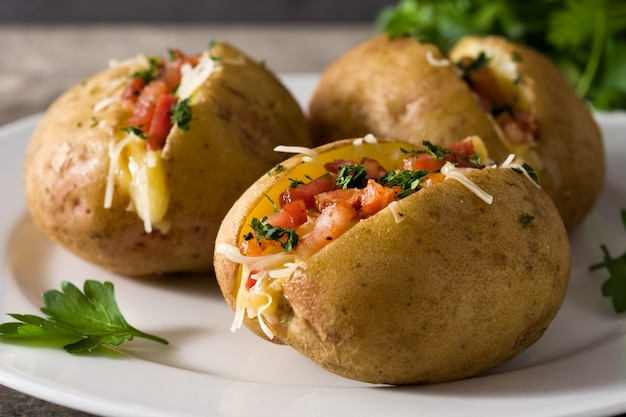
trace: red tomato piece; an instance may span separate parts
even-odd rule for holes
[[[303,200],[307,208],[311,208],[315,207],[315,195],[316,195],[322,192],[333,190],[335,187],[335,180],[333,176],[329,174],[325,174],[307,183],[299,185],[293,188],[287,188],[280,196],[280,205],[283,207],[290,202],[298,200]]]
[[[267,219],[266,223],[275,226],[287,229],[293,229],[303,224],[307,221],[307,210],[305,202],[302,200],[294,200],[285,205],[282,210],[276,213]]]
[[[349,188],[347,189],[340,189],[328,191],[320,193],[315,196],[315,205],[318,211],[322,211],[327,206],[333,204],[345,204],[350,206],[357,210],[361,207],[361,189]]]
[[[147,148],[151,150],[163,149],[166,139],[171,129],[172,125],[171,119],[172,113],[172,108],[178,99],[174,95],[166,94],[167,95],[162,95],[157,99],[149,129],[147,135]]]
[[[360,215],[365,218],[373,215],[389,205],[394,199],[396,194],[394,190],[383,186],[373,180],[368,180],[367,186],[362,191]]]
[[[157,99],[162,95],[167,94],[167,85],[161,80],[154,80],[147,84],[143,89],[138,97],[136,105],[129,121],[130,125],[145,132],[149,129]]]
[[[142,90],[146,86],[145,82],[142,78],[138,77],[134,77],[124,90],[122,94],[121,100],[121,104],[124,109],[125,110],[130,113],[134,110],[137,100]]]

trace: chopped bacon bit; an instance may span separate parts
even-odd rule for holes
[[[138,97],[136,105],[129,121],[130,125],[141,130],[145,131],[149,129],[157,99],[162,95],[167,94],[167,88],[164,82],[160,80],[154,80],[146,85]]]
[[[364,218],[372,216],[390,204],[394,199],[397,193],[392,189],[388,188],[370,179],[368,182],[366,187],[362,190],[361,207],[359,212],[360,216]]]
[[[347,160],[339,159],[324,164],[324,168],[329,172],[333,174],[337,174],[338,173],[340,168],[344,166],[358,165],[356,162]]]
[[[142,90],[146,84],[144,80],[140,77],[134,77],[125,89],[122,94],[121,101],[122,108],[127,112],[131,113],[135,107],[139,96]]]
[[[315,207],[315,195],[327,191],[333,190],[336,184],[333,176],[329,174],[325,174],[308,183],[299,185],[293,188],[287,188],[280,196],[280,205],[283,207],[290,202],[297,200],[303,200],[307,208],[311,208]]]
[[[376,160],[371,158],[366,157],[362,159],[361,165],[365,167],[367,174],[366,179],[379,179],[386,174],[387,170]]]
[[[172,108],[178,99],[173,95],[167,94],[166,95],[162,95],[158,98],[154,109],[147,136],[147,148],[150,150],[156,150],[161,149],[164,147],[167,136],[172,126],[171,118],[172,114]]]

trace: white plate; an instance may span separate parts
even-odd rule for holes
[[[25,146],[39,115],[0,128],[0,189],[3,202],[0,206],[0,247],[5,267],[0,272],[0,321],[10,320],[4,313],[39,313],[42,291],[59,287],[62,280],[72,281],[81,288],[85,279],[111,280],[115,285],[118,302],[128,321],[139,329],[167,338],[171,344],[166,346],[139,339],[121,348],[127,355],[72,355],[51,347],[36,348],[13,343],[0,343],[0,383],[31,395],[95,414],[118,416],[346,416],[419,415],[438,416],[583,416],[616,414],[626,411],[626,316],[614,314],[609,299],[601,297],[600,286],[606,277],[605,270],[591,275],[587,266],[601,260],[600,244],[606,243],[614,256],[623,253],[626,235],[619,218],[620,208],[626,208],[626,115],[599,115],[608,151],[608,179],[599,203],[585,224],[572,236],[573,274],[564,306],[542,339],[526,352],[484,376],[456,382],[428,386],[392,387],[371,386],[339,377],[322,370],[287,347],[270,344],[243,330],[233,334],[228,331],[233,317],[211,276],[144,280],[129,279],[109,274],[76,258],[46,240],[27,216],[21,181],[21,165]],[[316,80],[313,75],[284,76],[286,82],[304,106]]]

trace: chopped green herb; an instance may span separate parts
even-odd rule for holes
[[[609,278],[603,283],[601,291],[604,297],[610,297],[615,313],[621,313],[626,311],[626,252],[619,257],[613,258],[610,254],[605,244],[600,246],[603,253],[603,262],[590,266],[590,270],[594,270],[602,268],[606,268],[609,273]],[[626,209],[621,209],[621,221],[626,231]]]
[[[131,78],[141,78],[146,84],[153,80],[157,78],[159,70],[160,63],[158,59],[154,58],[149,58],[149,66],[147,69],[136,71],[131,74]]]
[[[214,48],[221,42],[217,39],[212,39],[209,44],[208,47],[209,57],[214,61],[219,61],[223,59],[220,57],[215,57],[213,54],[213,52]]]
[[[265,217],[261,220],[254,218],[252,220],[250,226],[253,230],[258,240],[265,239],[279,242],[282,248],[288,253],[292,251],[298,245],[299,238],[295,230],[283,228],[266,223],[267,218]]]
[[[305,184],[304,181],[297,179],[292,178],[288,178],[290,182],[289,187],[290,188],[295,188],[301,185]]]
[[[443,159],[444,155],[447,154],[453,153],[455,152],[451,149],[442,147],[434,144],[429,141],[423,141],[423,144],[426,148],[426,152],[430,154],[437,159]]]
[[[178,128],[185,131],[189,129],[189,124],[192,119],[192,113],[191,108],[189,102],[191,98],[184,98],[186,99],[175,102],[172,107],[172,111],[171,120],[172,124],[177,124]]]
[[[94,127],[97,126],[98,122],[98,121],[95,116],[91,116],[93,117],[91,118],[92,122],[90,126],[90,127]]]
[[[523,59],[520,53],[516,51],[513,51],[511,55],[511,58],[513,62],[522,62],[523,60]]]
[[[133,126],[130,126],[122,128],[119,129],[129,134],[133,134],[143,139],[147,138],[146,137],[145,133],[140,129]]]
[[[381,177],[379,181],[381,184],[389,187],[399,186],[402,191],[395,197],[399,199],[406,197],[416,191],[419,185],[429,173],[427,170],[400,170],[398,171],[390,171]]]
[[[268,172],[268,176],[270,176],[270,177],[284,170],[284,166],[281,164],[277,164],[273,169]]]
[[[339,168],[336,179],[336,183],[338,187],[343,189],[354,188],[361,188],[365,185],[367,174],[365,167],[360,165],[344,165]]]
[[[82,122],[77,122],[76,125],[77,129],[78,128],[82,127]]]
[[[520,218],[520,220],[524,228],[528,227],[535,218],[536,217],[529,214],[523,214]]]
[[[44,306],[41,310],[47,317],[43,318],[36,315],[8,314],[19,322],[8,322],[0,325],[0,337],[14,339],[38,340],[43,339],[78,339],[77,341],[64,346],[67,352],[72,353],[90,352],[101,346],[117,346],[126,341],[132,341],[134,337],[140,337],[164,344],[169,343],[162,338],[142,332],[129,325],[123,317],[115,300],[113,283],[107,282],[101,283],[93,280],[87,280],[84,284],[84,293],[71,283],[63,281],[61,285],[61,291],[55,290],[46,291],[43,295]]]
[[[477,57],[472,60],[468,65],[465,65],[463,61],[456,62],[457,67],[464,71],[465,74],[471,71],[487,67],[491,59],[482,50]]]
[[[263,192],[263,196],[269,201],[273,208],[273,212],[276,213],[279,211],[278,207],[271,197],[268,194],[264,193]]]
[[[525,170],[528,175],[536,182],[538,182],[538,177],[536,171],[530,165],[525,162],[522,165],[523,169],[517,168],[511,168],[516,172],[522,174]]]
[[[480,154],[476,153],[471,155],[466,159],[470,162],[470,164],[475,167],[479,167],[482,165],[481,160]]]

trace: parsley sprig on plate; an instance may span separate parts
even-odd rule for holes
[[[613,258],[605,245],[601,245],[603,255],[603,262],[592,265],[589,269],[594,270],[602,268],[606,268],[609,273],[609,278],[602,284],[602,294],[605,298],[610,296],[615,312],[620,313],[626,311],[626,252],[620,256]],[[621,219],[626,231],[626,209],[621,209]]]
[[[84,284],[84,294],[74,284],[67,282],[61,283],[61,291],[51,290],[44,293],[42,298],[45,306],[41,310],[47,317],[43,317],[27,314],[8,314],[18,321],[0,324],[0,337],[10,339],[33,340],[47,339],[68,340],[74,339],[75,341],[64,346],[67,352],[72,353],[90,352],[101,346],[117,346],[126,341],[132,341],[134,337],[145,338],[163,344],[169,344],[165,339],[143,332],[129,325],[120,311],[114,296],[114,287],[112,283],[108,282],[101,283],[93,280],[87,280]]]

